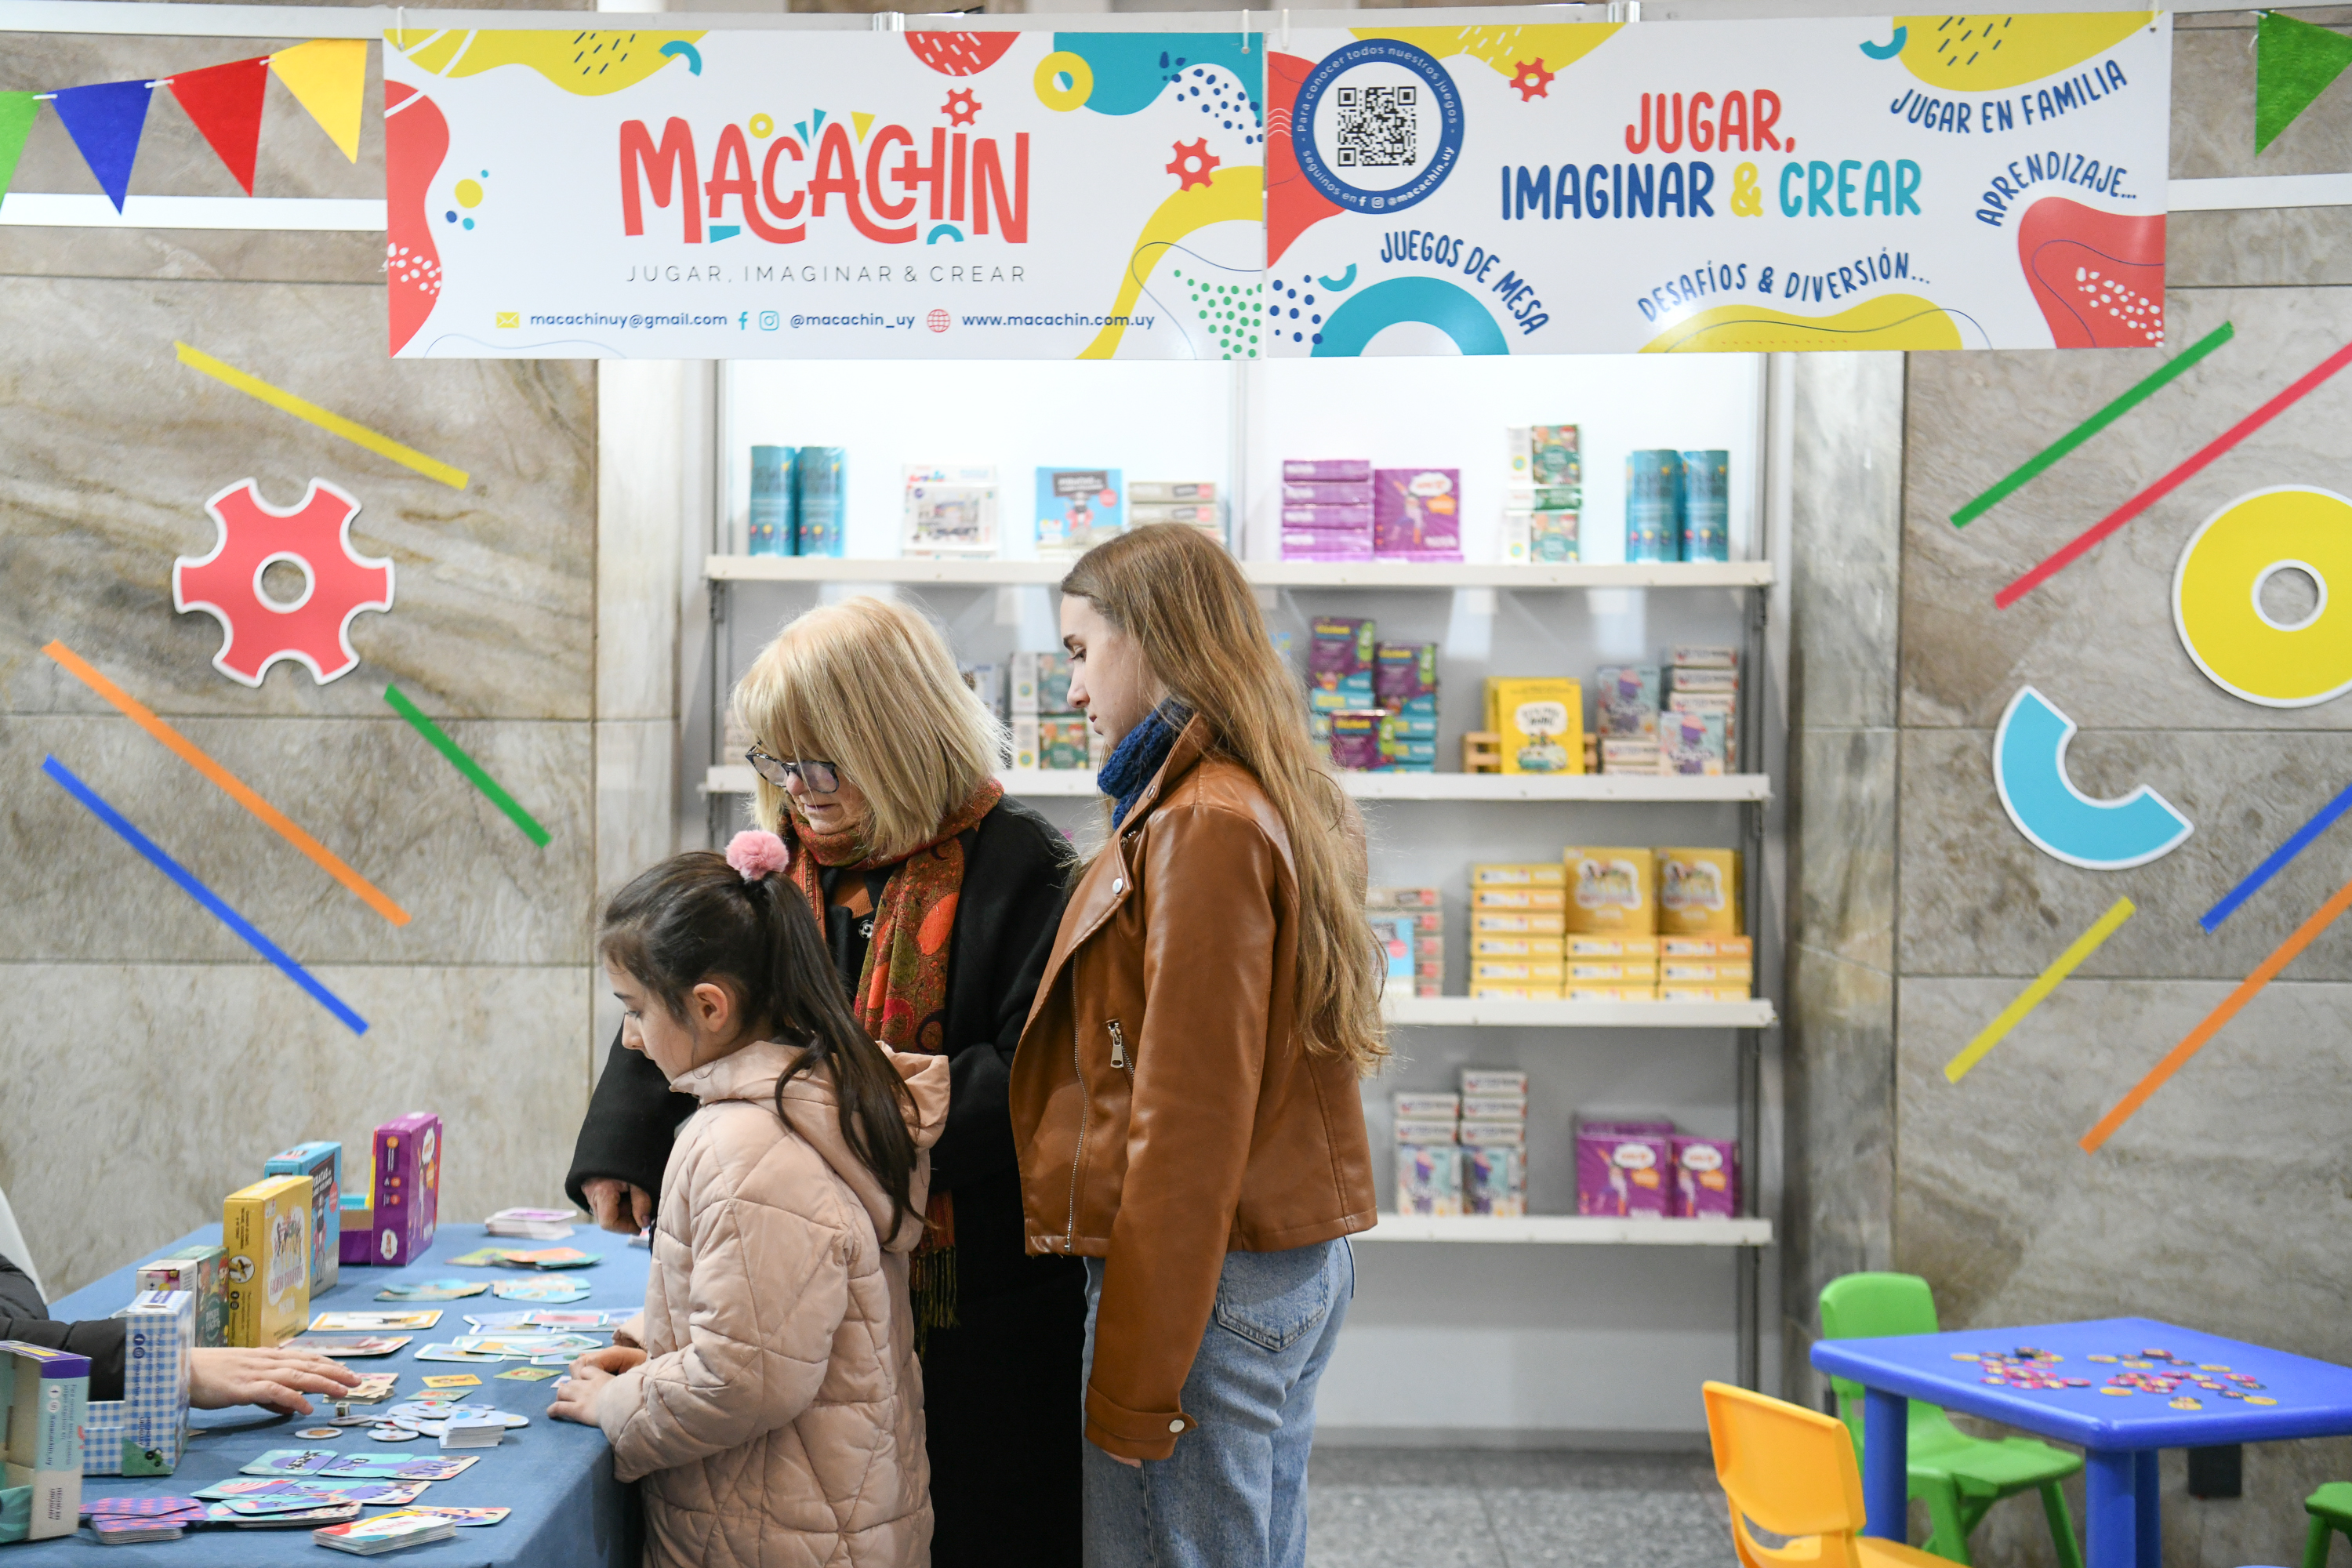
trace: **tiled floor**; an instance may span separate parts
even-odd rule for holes
[[[1730,1568],[1735,1563],[1721,1493],[1705,1457],[1554,1452],[1528,1453],[1318,1448],[1310,1471],[1308,1568],[1532,1568],[1554,1563],[1574,1568]]]

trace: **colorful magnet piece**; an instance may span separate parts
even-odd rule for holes
[[[1953,1352],[1951,1358],[1957,1361],[1973,1363],[1985,1359],[1975,1352]]]
[[[2170,1399],[2169,1405],[2173,1408],[2186,1410],[2198,1410],[2203,1407],[2200,1400],[2193,1396],[2184,1395]]]
[[[372,1439],[381,1442],[404,1442],[413,1440],[419,1435],[415,1432],[403,1427],[392,1426],[380,1426],[371,1429],[368,1435]]]
[[[295,1435],[299,1437],[309,1440],[320,1440],[339,1438],[341,1434],[340,1429],[334,1426],[315,1426],[299,1430]]]
[[[2231,1371],[2231,1367],[2221,1363],[2199,1363],[2199,1369],[2203,1371],[2221,1373],[2227,1373]]]
[[[2116,1363],[2119,1359],[2116,1355],[2103,1353],[2093,1353],[2086,1356],[2087,1360],[2095,1363]]]
[[[2268,1406],[2276,1405],[2278,1401],[2273,1397],[2251,1394],[2244,1395],[2244,1402],[2250,1405]]]
[[[2127,1386],[2105,1386],[2098,1391],[2105,1394],[2123,1396],[2128,1396],[2137,1391]]]

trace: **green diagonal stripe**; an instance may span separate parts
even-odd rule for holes
[[[2056,442],[2023,464],[1950,516],[1955,527],[1964,527],[2052,467],[2233,337],[2233,325],[2226,322],[2111,402]]]
[[[551,836],[496,781],[425,714],[394,687],[386,686],[385,700],[477,787],[516,824],[541,848],[549,843]]]

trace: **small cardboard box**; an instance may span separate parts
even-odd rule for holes
[[[1657,873],[1657,930],[1662,935],[1737,935],[1741,930],[1742,860],[1738,850],[1708,848],[1663,848],[1655,851]]]
[[[317,1296],[338,1283],[341,1257],[341,1146],[338,1142],[314,1141],[299,1144],[271,1157],[264,1165],[264,1175],[302,1175],[313,1183],[310,1291]]]
[[[313,1184],[308,1176],[269,1176],[229,1195],[223,1207],[229,1344],[241,1347],[272,1348],[305,1331],[309,1318]]]
[[[196,1347],[197,1297],[187,1290],[143,1291],[115,1316],[125,1322],[124,1397],[120,1401],[90,1402],[86,1408],[83,1474],[87,1475],[156,1476],[172,1474],[186,1449],[193,1352]]]
[[[1575,1138],[1579,1215],[1620,1216],[1637,1215],[1666,1216],[1672,1201],[1670,1137],[1664,1133],[1623,1133],[1607,1130],[1611,1124],[1580,1126]]]
[[[1517,935],[1560,937],[1564,930],[1565,914],[1557,912],[1474,910],[1471,921],[1473,935]]]
[[[1401,1215],[1458,1216],[1463,1212],[1462,1149],[1450,1143],[1400,1144],[1396,1152],[1396,1212]]]
[[[86,1421],[90,1363],[88,1357],[19,1342],[0,1341],[0,1420],[5,1420],[5,1432],[0,1432],[0,1456],[5,1456],[5,1484],[9,1488],[29,1488],[31,1494],[28,1541],[69,1536],[79,1529],[84,1458],[83,1433]]]
[[[1475,889],[1496,888],[1565,888],[1566,869],[1562,863],[1547,861],[1529,863],[1478,863],[1471,866],[1471,886]]]
[[[224,1247],[210,1244],[192,1244],[176,1248],[172,1254],[140,1267],[133,1277],[137,1292],[187,1290],[194,1296],[194,1344],[201,1349],[226,1346],[228,1317],[225,1271],[228,1255]]]
[[[1583,770],[1583,704],[1580,681],[1568,678],[1494,678],[1486,680],[1486,730],[1500,736],[1502,770],[1505,773],[1580,773]]]
[[[1739,1213],[1738,1145],[1732,1142],[1676,1135],[1670,1143],[1675,1184],[1674,1214],[1681,1217],[1729,1220]]]
[[[1580,934],[1610,934],[1651,937],[1657,928],[1655,889],[1656,852],[1642,847],[1570,847],[1564,852],[1568,889],[1566,906],[1569,931]]]
[[[436,1230],[442,1126],[436,1114],[411,1112],[376,1128],[373,1136],[375,1261],[381,1265],[403,1266],[419,1259],[431,1243]]]

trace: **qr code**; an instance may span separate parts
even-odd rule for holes
[[[1416,163],[1417,87],[1410,85],[1337,89],[1337,166],[1351,168],[1407,168]]]

